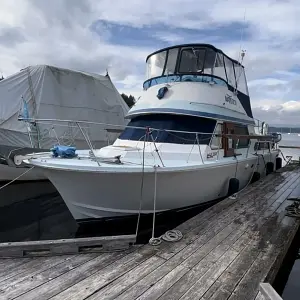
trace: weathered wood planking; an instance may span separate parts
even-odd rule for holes
[[[84,238],[63,239],[57,240],[26,241],[24,242],[14,242],[0,243],[0,257],[10,257],[41,256],[50,255],[75,254],[85,252],[105,252],[113,250],[124,250],[136,242],[136,235],[125,235],[123,236],[92,237]]]
[[[299,226],[299,220],[285,216],[285,207],[292,203],[287,199],[291,194],[295,195],[300,188],[300,168],[296,166],[285,168],[280,172],[270,175],[250,186],[240,193],[237,199],[226,199],[177,227],[184,235],[182,240],[174,243],[165,242],[155,247],[148,245],[139,247],[135,246],[128,250],[115,253],[82,254],[44,258],[0,260],[0,299],[90,299],[116,299],[120,300],[145,299],[174,300],[178,299],[251,300],[261,300],[265,298],[259,291],[260,283],[266,281],[272,283],[289,246]]]

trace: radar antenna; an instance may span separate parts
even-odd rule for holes
[[[240,47],[238,55],[238,62],[241,66],[242,64],[246,53],[246,50],[244,49],[242,49],[243,36],[244,32],[244,26],[241,27],[241,32]],[[242,73],[242,66],[240,69],[240,71],[236,79],[236,85],[235,89],[234,94],[237,94],[238,83]],[[244,14],[243,22],[246,23],[246,9],[245,7]]]

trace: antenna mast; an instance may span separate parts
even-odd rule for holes
[[[243,35],[244,31],[244,27],[242,25],[241,32],[240,47],[238,55],[238,63],[242,65],[244,57],[245,57],[246,51],[247,50],[242,49]],[[242,67],[240,71],[240,72],[236,79],[236,88],[234,92],[236,94],[237,92],[238,84],[240,77],[242,73]],[[245,25],[246,19],[246,7],[244,11],[244,16],[243,21]]]
[[[238,57],[238,62],[241,63],[242,62],[245,55],[245,52],[247,51],[243,50],[242,49],[243,36],[244,32],[244,27],[241,28],[241,32],[240,47]],[[243,21],[245,25],[246,22],[246,7],[244,11],[244,16]],[[241,58],[241,62],[240,61]]]

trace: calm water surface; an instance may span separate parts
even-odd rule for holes
[[[285,300],[300,300],[300,258],[299,254],[300,234],[297,235],[293,244],[291,247],[292,249],[288,252],[289,257],[287,257],[282,268],[282,278],[278,278],[277,282],[278,281],[287,279],[286,285],[283,290],[282,297]],[[283,134],[282,137],[281,145],[290,146],[300,146],[300,136],[297,134]],[[293,159],[298,160],[300,156],[300,149],[289,149],[283,148],[282,151],[286,157],[288,155],[293,156]],[[279,286],[279,290],[281,289]]]

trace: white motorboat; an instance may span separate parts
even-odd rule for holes
[[[43,171],[60,193],[74,218],[79,222],[97,218],[109,218],[134,215],[140,213],[153,213],[155,203],[155,211],[178,210],[222,198],[245,187],[250,181],[254,173],[263,175],[274,170],[278,151],[273,139],[264,132],[256,133],[250,102],[244,68],[240,62],[232,59],[213,46],[205,44],[189,44],[166,48],[153,53],[147,57],[147,79],[144,84],[144,92],[140,99],[130,111],[127,116],[131,121],[113,145],[84,152],[78,151],[78,156],[70,159],[54,157],[49,153],[41,156],[26,156],[24,161]]]
[[[43,65],[39,66],[30,66],[11,76],[0,81],[0,181],[10,181],[15,179],[24,180],[42,180],[47,178],[38,170],[34,169],[26,173],[26,166],[15,167],[12,159],[14,155],[47,150],[57,143],[72,145],[76,144],[79,149],[86,146],[85,140],[73,120],[87,120],[101,122],[109,122],[121,125],[129,123],[124,118],[129,109],[116,89],[108,75],[104,76]],[[113,142],[119,134],[105,131],[94,132],[89,129],[89,136],[95,147],[101,147]],[[23,122],[17,120],[20,116],[24,119],[31,118],[44,118],[67,119],[71,120],[63,127],[57,127],[55,123],[50,124]]]

